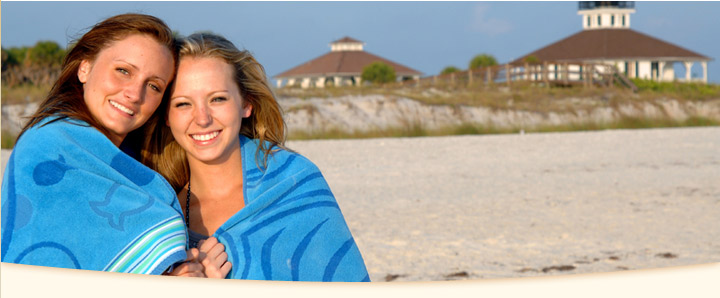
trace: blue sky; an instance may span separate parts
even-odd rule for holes
[[[504,63],[582,30],[581,19],[577,12],[577,1],[545,2],[224,2],[104,2],[44,2],[2,1],[2,47],[31,46],[40,40],[53,40],[64,46],[74,37],[102,19],[119,13],[140,12],[158,16],[174,29],[184,35],[199,31],[211,31],[224,35],[239,47],[249,49],[265,67],[270,77],[328,52],[330,42],[348,36],[365,42],[365,50],[421,71],[426,75],[436,74],[448,65],[464,68],[475,54],[488,53]],[[632,29],[675,44],[714,59],[709,64],[709,81],[720,84],[720,37],[720,2],[652,2],[638,1],[636,5],[636,13],[631,16]]]

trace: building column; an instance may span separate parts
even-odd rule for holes
[[[283,79],[282,81],[282,79],[278,79],[277,82],[277,88],[283,87],[282,86]]]
[[[658,61],[658,65],[656,77],[655,79],[659,82],[664,81],[664,67],[666,63],[667,62],[662,61]]]
[[[356,84],[356,86],[362,86],[362,80],[361,76],[357,76],[355,77],[354,77]]]
[[[707,61],[706,61],[701,62],[701,63],[703,70],[703,82],[707,84],[708,76]]]
[[[287,85],[291,86],[295,85],[296,81],[296,79],[294,78],[290,78],[289,80],[288,78],[288,82]]]
[[[694,63],[692,62],[683,62],[686,69],[686,73],[685,78],[688,83],[691,79],[691,68]]]
[[[337,87],[341,86],[342,82],[342,78],[338,76],[334,76],[333,79],[334,85]]]
[[[309,87],[310,87],[310,82],[311,78],[307,77],[306,77],[302,79],[301,86],[304,90],[305,89]]]
[[[326,78],[324,77],[319,77],[315,83],[315,87],[320,88],[324,88],[325,86]]]
[[[662,81],[672,81],[674,77],[674,67],[673,69],[674,62],[662,62],[661,64],[660,71],[660,75],[662,79]]]

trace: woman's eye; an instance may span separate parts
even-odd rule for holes
[[[213,102],[220,102],[228,100],[224,97],[216,97],[211,100]]]
[[[150,88],[159,93],[161,93],[161,88],[157,85],[153,84],[149,84]]]
[[[178,102],[180,103],[175,103],[174,106],[175,107],[177,108],[189,105],[188,103],[184,102]]]
[[[115,70],[123,74],[128,75],[129,73],[130,72],[123,68],[118,68]]]

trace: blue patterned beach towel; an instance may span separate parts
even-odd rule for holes
[[[267,169],[260,169],[261,162],[255,158],[258,141],[241,136],[245,207],[233,216],[216,231],[214,236],[226,246],[226,251],[233,266],[228,277],[238,279],[302,281],[369,281],[369,277],[360,252],[349,230],[332,192],[319,170],[312,162],[298,154],[282,150],[277,151],[269,157]]]
[[[25,132],[16,145],[6,167],[2,184],[2,233],[1,246],[3,262],[70,268],[132,273],[160,274],[173,264],[185,259],[186,235],[179,205],[173,190],[161,176],[122,152],[103,134],[81,121],[65,119],[42,126],[47,120]]]

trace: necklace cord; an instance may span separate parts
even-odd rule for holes
[[[185,214],[186,227],[187,227],[189,231],[189,208],[191,192],[190,186],[190,182],[188,180],[188,188],[186,201]]]

